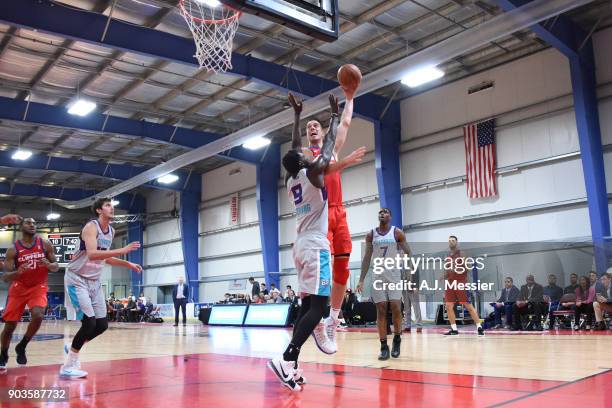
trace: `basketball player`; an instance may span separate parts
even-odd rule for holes
[[[141,266],[115,257],[123,255],[140,248],[140,242],[133,242],[123,248],[110,250],[114,235],[114,230],[110,223],[114,216],[114,209],[110,198],[100,198],[93,203],[92,211],[97,218],[87,223],[81,232],[79,248],[70,262],[66,269],[65,283],[70,301],[82,323],[81,327],[74,337],[70,348],[67,354],[66,362],[60,369],[60,376],[71,378],[81,378],[87,376],[87,372],[81,370],[78,355],[85,342],[90,341],[108,329],[106,303],[101,286],[100,277],[104,263],[129,268],[139,273],[143,271]]]
[[[56,272],[60,269],[56,262],[53,248],[50,242],[37,236],[36,221],[32,218],[21,219],[21,240],[17,240],[12,247],[7,250],[5,264],[6,272],[3,276],[3,281],[12,282],[8,292],[7,304],[2,317],[5,323],[1,336],[0,365],[0,370],[5,370],[8,360],[8,350],[12,336],[17,324],[21,319],[25,306],[28,305],[31,315],[31,320],[22,339],[15,348],[18,365],[27,365],[26,346],[39,329],[42,322],[45,308],[47,304],[47,283],[49,271]]]
[[[353,100],[356,89],[343,88],[346,98],[345,106],[337,130],[337,137],[330,165],[325,175],[325,184],[328,194],[329,217],[328,236],[331,246],[331,253],[333,257],[333,285],[331,291],[331,302],[330,315],[324,322],[332,348],[325,352],[332,353],[337,351],[336,332],[339,322],[339,316],[350,274],[349,269],[349,260],[352,249],[352,242],[346,218],[346,212],[342,200],[341,171],[352,163],[342,160],[338,161],[338,155],[346,140],[353,115]],[[306,123],[307,136],[310,144],[308,149],[315,158],[320,154],[324,134],[321,124],[316,120],[312,120]],[[365,152],[365,148],[359,148],[345,159],[354,160],[357,155],[359,162]]]
[[[481,325],[479,316],[474,307],[467,299],[467,290],[445,289],[445,303],[449,321],[451,325],[451,329],[443,335],[458,335],[454,306],[458,303],[463,305],[467,308],[472,319],[477,327],[477,332],[478,336],[484,336],[484,331]],[[452,267],[444,271],[444,279],[449,283],[456,282],[466,284],[468,272],[462,257],[461,252],[458,247],[458,240],[456,236],[452,235],[448,239],[450,251],[446,260],[452,260]]]
[[[397,358],[400,354],[402,317],[401,302],[403,291],[401,287],[402,281],[401,269],[395,268],[390,269],[384,268],[383,272],[373,278],[371,294],[377,310],[377,325],[381,345],[381,349],[378,360],[389,360],[389,348],[387,344],[387,306],[391,306],[394,331],[393,344],[391,352],[392,357]],[[371,230],[366,236],[366,246],[361,268],[361,273],[357,289],[359,293],[363,290],[364,281],[370,267],[372,256],[383,260],[388,258],[395,259],[400,248],[408,257],[412,253],[402,230],[391,225],[392,214],[388,208],[383,208],[378,212],[379,226]],[[389,288],[387,284],[397,285],[397,288]]]
[[[301,104],[291,94],[289,99],[295,110],[295,118],[292,141],[292,147],[283,158],[283,165],[287,172],[285,181],[290,199],[295,205],[297,234],[293,249],[293,255],[298,277],[300,295],[302,296],[302,305],[294,329],[292,339],[281,358],[275,358],[268,362],[268,366],[287,388],[293,391],[299,391],[305,382],[297,363],[301,347],[312,333],[320,349],[322,343],[329,342],[324,327],[320,322],[326,310],[330,289],[330,259],[329,242],[327,238],[328,218],[327,194],[324,183],[324,173],[331,159],[335,142],[338,119],[338,99],[332,94],[329,98],[332,114],[330,126],[321,153],[318,158],[311,162],[303,155],[299,127]]]
[[[22,217],[18,215],[14,214],[8,214],[1,217],[0,218],[0,224],[8,225],[13,224],[18,224],[22,222]]]

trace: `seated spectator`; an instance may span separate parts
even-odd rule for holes
[[[501,315],[503,311],[505,318],[505,327],[510,328],[512,324],[512,308],[519,295],[519,289],[513,285],[513,279],[510,277],[506,277],[504,281],[504,287],[497,302],[491,304],[494,308],[495,319],[494,322],[494,328],[498,329],[502,327]]]
[[[579,278],[579,286],[576,290],[576,303],[575,326],[579,327],[580,318],[581,314],[586,314],[587,318],[586,329],[590,331],[594,313],[593,303],[595,298],[595,285],[591,285],[590,279],[586,275]]]
[[[120,300],[116,300],[114,303],[114,309],[115,317],[115,321],[120,322],[123,315],[123,311],[124,307],[121,301]]]
[[[259,304],[263,303],[263,302],[262,298],[258,295],[254,295],[251,303],[255,304]]]
[[[552,274],[548,277],[549,286],[544,287],[544,301],[548,303],[549,321],[549,327],[551,330],[554,329],[554,317],[553,312],[558,310],[560,300],[563,295],[563,289],[556,285],[557,279],[556,275]]]
[[[355,314],[354,309],[355,311],[356,304],[358,303],[356,295],[353,293],[352,289],[348,288],[345,293],[345,296],[341,308],[344,318],[346,325],[352,325],[352,320]]]
[[[260,286],[260,296],[270,295],[269,294],[269,292],[267,288],[265,283],[261,283]]]
[[[271,285],[270,292],[270,296],[273,292],[277,292],[280,296],[281,293],[279,289],[277,288],[276,287],[274,283],[272,283]]]
[[[275,292],[274,290],[270,293],[272,293],[271,298],[272,302],[270,303],[283,303],[283,300],[280,294],[280,290],[279,292],[278,289]]]
[[[286,291],[283,297],[285,298],[285,299],[289,297],[289,292],[293,290],[292,289],[291,285],[287,285],[286,287]]]
[[[113,301],[109,298],[106,302],[107,318],[109,321],[113,321],[114,315],[114,306]]]
[[[287,295],[284,300],[288,303],[295,303],[297,306],[298,301],[297,297],[292,289],[288,289],[287,294]]]
[[[141,298],[139,298],[134,309],[131,310],[132,315],[131,320],[134,322],[138,322],[140,321],[140,317],[144,315],[145,311],[145,306],[144,302],[139,299]]]
[[[570,275],[570,285],[564,288],[564,294],[575,294],[575,292],[578,286],[578,276],[575,272]]]
[[[536,283],[533,275],[528,275],[526,278],[526,284],[522,286],[517,300],[512,308],[512,313],[513,325],[512,330],[521,330],[521,325],[520,320],[522,315],[529,314],[532,312],[535,324],[535,330],[542,330],[541,322],[543,298],[543,287],[537,283]]]
[[[264,295],[264,299],[263,303],[273,303],[273,301],[270,295]]]
[[[146,297],[144,296],[144,292],[140,292],[139,298],[144,305],[146,302]]]
[[[221,304],[227,304],[231,303],[231,295],[229,293],[225,293],[224,297],[225,298],[218,302]]]
[[[589,274],[589,278],[590,286],[593,286],[595,290],[595,293],[601,293],[602,291],[602,284],[598,278],[598,276],[596,272],[592,270]]]
[[[133,314],[133,313],[136,308],[136,303],[133,299],[133,295],[128,298],[128,302],[125,308],[126,317],[128,322],[132,322]]]
[[[602,287],[601,291],[596,293],[596,300],[593,304],[594,313],[596,319],[595,330],[606,330],[606,326],[603,320],[603,312],[612,313],[612,275],[608,272],[601,276]]]

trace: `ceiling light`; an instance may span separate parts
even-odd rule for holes
[[[29,159],[32,155],[32,152],[28,150],[19,149],[12,154],[12,159],[17,160],[25,160]]]
[[[427,67],[415,70],[405,75],[401,80],[402,84],[406,85],[412,88],[417,87],[426,83],[440,78],[444,76],[444,72],[434,66]]]
[[[252,150],[256,150],[266,146],[270,144],[270,139],[265,138],[261,136],[257,136],[252,138],[245,142],[242,146],[247,149]]]
[[[171,173],[158,178],[157,181],[162,184],[170,184],[175,182],[180,178],[176,175]]]
[[[111,200],[111,205],[114,207],[118,206],[120,203],[119,201],[115,200]]]
[[[81,116],[86,116],[97,107],[96,103],[82,99],[78,99],[68,106],[68,113],[71,114]]]
[[[47,214],[46,218],[48,219],[46,220],[56,220],[60,218],[61,217],[60,214],[51,212],[52,213]]]
[[[0,182],[2,182],[6,181],[6,177],[0,177]]]

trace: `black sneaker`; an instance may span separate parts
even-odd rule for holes
[[[446,336],[457,335],[459,334],[458,330],[451,329],[447,332],[443,334]]]
[[[398,358],[400,355],[401,338],[398,337],[397,340],[395,337],[392,344],[391,357],[396,358]]]
[[[484,329],[482,327],[478,327],[477,330],[478,337],[479,336],[484,336],[485,334]]]
[[[9,357],[8,354],[0,354],[0,371],[3,371],[7,369],[7,365]]]
[[[25,347],[21,347],[19,344],[15,347],[15,351],[17,355],[16,360],[18,365],[26,365],[27,363],[27,359],[25,351]]]
[[[383,360],[388,360],[390,355],[389,351],[389,347],[386,345],[381,347],[381,351],[378,357],[378,360],[385,361]]]

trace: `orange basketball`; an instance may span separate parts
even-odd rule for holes
[[[362,75],[359,69],[356,65],[352,64],[345,64],[340,67],[337,74],[337,77],[340,84],[344,89],[354,93],[358,87],[361,81]]]

